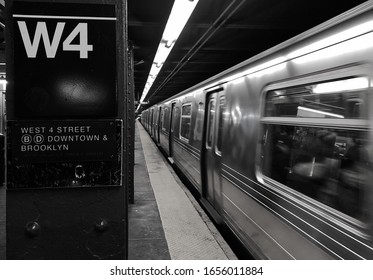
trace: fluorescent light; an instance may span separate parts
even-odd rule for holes
[[[344,116],[337,114],[330,113],[319,110],[309,108],[301,106],[299,106],[297,107],[298,111],[297,116],[312,117],[316,117],[315,114],[318,115],[325,116],[329,116],[339,118],[344,118]],[[299,111],[306,111],[311,113],[312,114],[308,114],[310,115],[300,113]]]
[[[353,78],[349,79],[330,82],[318,84],[313,88],[313,93],[329,93],[347,91],[366,89],[369,87],[369,81],[367,77],[359,77],[357,78]]]
[[[174,4],[167,23],[155,56],[145,87],[140,100],[140,105],[142,101],[143,102],[147,95],[151,87],[162,67],[173,47],[193,11],[199,0],[175,0]],[[137,110],[141,107],[139,106]]]
[[[173,45],[179,36],[199,0],[189,1],[191,0],[175,0],[175,2],[168,21],[169,22],[166,26],[162,39],[166,42],[166,46],[169,47]]]

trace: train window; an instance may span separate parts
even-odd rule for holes
[[[361,206],[367,179],[366,175],[368,170],[367,147],[367,132],[357,131],[284,125],[265,125],[266,136],[265,153],[262,164],[262,170],[263,174],[289,187],[355,218],[359,218],[362,214]]]
[[[215,107],[215,99],[211,97],[210,97],[211,99],[209,100],[208,107],[208,118],[207,129],[206,146],[207,148],[211,148],[212,146],[214,129],[214,125]]]
[[[359,77],[329,82],[308,85],[278,90],[274,90],[268,93],[266,100],[265,117],[299,117],[356,119],[367,118],[367,112],[364,108],[367,91],[369,84],[369,80],[364,77]]]
[[[150,125],[149,129],[151,133],[152,136],[153,134],[153,130],[152,132],[154,123],[153,120],[154,122],[153,118],[154,120],[154,109],[151,110]]]
[[[5,111],[5,90],[6,84],[3,80],[3,83],[0,79],[0,116],[1,114],[0,121],[0,134],[5,134],[5,117],[4,117],[6,112]]]
[[[182,104],[181,117],[181,123],[180,134],[180,138],[186,141],[189,141],[190,132],[191,120],[191,104],[184,104],[183,106]]]
[[[164,116],[163,118],[164,112],[164,111],[162,107],[160,105],[159,110],[159,114],[158,119],[159,117],[158,121],[159,123],[159,127],[162,128],[163,126]]]
[[[179,130],[178,124],[178,120],[180,120],[180,108],[176,106],[176,103],[174,103],[173,106],[173,110],[171,120],[172,118],[171,131],[173,133]]]
[[[216,149],[216,153],[220,155],[221,155],[222,141],[222,133],[224,121],[224,119],[226,115],[225,111],[226,107],[225,102],[225,96],[221,96],[219,100],[219,106],[218,125]]]
[[[194,125],[193,140],[196,141],[200,141],[202,140],[203,130],[203,126],[204,108],[204,104],[203,102],[199,102],[198,104],[198,108],[197,113],[195,127]]]
[[[162,116],[162,130],[165,131],[167,130],[167,124],[169,121],[169,109],[170,108],[166,107],[164,108],[164,112]]]
[[[271,91],[267,93],[264,112],[263,125],[261,163],[261,172],[264,176],[352,217],[362,220],[364,213],[363,199],[366,194],[369,161],[368,156],[368,129],[367,124],[363,119],[367,118],[365,104],[367,97],[368,79],[353,78],[334,82],[322,83],[317,84]],[[350,127],[334,120],[337,118],[358,119]],[[300,121],[301,117],[310,119],[308,121]],[[295,117],[293,121],[288,117]],[[351,83],[359,86],[353,87]],[[360,81],[364,85],[359,85]],[[345,84],[345,88],[340,86]]]

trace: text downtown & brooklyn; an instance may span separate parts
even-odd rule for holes
[[[49,151],[69,151],[69,142],[98,142],[102,140],[107,141],[106,135],[105,134],[101,140],[100,135],[65,135],[61,136],[57,135],[55,136],[49,136],[45,138],[49,144],[40,143],[36,144],[21,145],[20,148],[21,152],[37,152],[42,151],[40,152]]]

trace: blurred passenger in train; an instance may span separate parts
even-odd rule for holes
[[[367,164],[367,151],[362,139],[366,139],[366,135],[362,132],[349,132],[340,130],[309,127],[277,126],[269,130],[264,151],[265,163],[263,169],[265,175],[305,195],[313,198],[329,206],[355,218],[360,218],[363,211],[363,201],[368,173]]]
[[[354,144],[350,147],[346,153],[344,158],[341,162],[339,177],[338,200],[338,206],[342,212],[355,217],[361,214],[362,204],[363,200],[364,188],[366,184],[366,177],[368,173],[367,164],[367,152],[364,146],[358,141],[354,142]]]

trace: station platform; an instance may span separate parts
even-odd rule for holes
[[[134,190],[135,200],[134,204],[129,206],[129,251],[128,258],[132,260],[170,259],[175,260],[220,260],[237,259],[212,222],[189,191],[182,183],[141,124],[137,121],[135,133],[135,177]]]
[[[189,191],[182,183],[141,124],[137,121],[135,130],[134,203],[129,205],[128,210],[128,260],[220,260],[237,259],[235,255],[222,237],[209,218]],[[0,186],[0,260],[6,260],[5,224],[6,196],[5,186]]]

